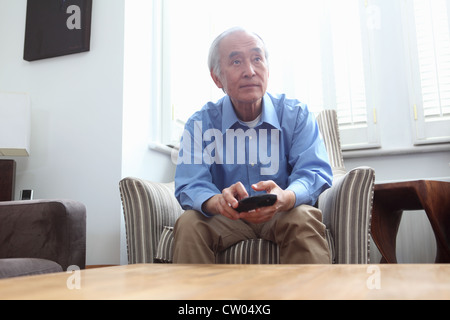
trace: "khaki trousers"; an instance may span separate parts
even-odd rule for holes
[[[278,214],[269,222],[256,225],[248,223],[242,220],[234,221],[222,216],[216,216],[208,218],[196,211],[187,211],[177,220],[174,230],[174,263],[187,264],[214,264],[216,255],[220,252],[243,240],[254,239],[265,239],[278,244],[280,251],[280,264],[327,264],[331,263],[329,248],[325,236],[325,226],[322,222],[322,211],[310,206],[304,205],[287,212]]]

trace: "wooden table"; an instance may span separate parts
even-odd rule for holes
[[[323,299],[450,299],[450,265],[441,265],[437,264],[423,265],[385,264],[379,265],[214,265],[134,265],[86,270],[73,274],[66,273],[20,278],[0,280],[0,299],[54,299],[59,300],[82,299],[138,299],[161,300],[278,300]],[[79,289],[71,289],[77,282],[73,280],[76,275],[81,280]]]
[[[381,263],[397,263],[396,252],[396,240],[399,227],[403,212],[407,210],[425,210],[435,235],[437,246],[436,263],[450,263],[450,183],[438,181],[413,181],[375,185],[371,229],[372,237],[379,250],[382,255]]]

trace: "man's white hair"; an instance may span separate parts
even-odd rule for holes
[[[208,60],[208,64],[209,70],[213,72],[213,74],[219,77],[221,73],[220,62],[220,44],[222,40],[228,36],[237,32],[245,32],[256,37],[256,38],[262,42],[266,60],[268,63],[268,59],[269,55],[265,43],[261,37],[257,34],[253,32],[249,31],[244,28],[240,27],[234,27],[225,31],[216,38],[213,42],[210,48]]]

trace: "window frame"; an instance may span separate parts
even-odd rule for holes
[[[380,141],[379,127],[377,119],[377,112],[378,100],[376,84],[377,82],[375,72],[376,68],[374,56],[373,38],[376,28],[370,29],[368,26],[368,21],[371,17],[368,11],[369,1],[365,0],[358,0],[359,5],[361,29],[363,62],[366,92],[366,98],[367,120],[365,126],[353,127],[340,127],[340,132],[343,150],[359,150],[381,148]],[[174,118],[174,107],[171,99],[170,58],[165,58],[170,56],[170,43],[169,39],[171,30],[169,21],[170,17],[170,13],[162,0],[155,0],[160,6],[160,14],[162,18],[158,21],[161,31],[159,42],[154,44],[161,47],[161,52],[159,56],[161,68],[160,73],[161,84],[158,90],[160,95],[159,104],[159,110],[161,121],[159,124],[159,131],[158,140],[166,145],[177,145],[179,141],[172,139],[173,134],[176,130],[181,137],[183,123]],[[333,90],[330,79],[331,75],[328,75],[328,79],[324,79],[324,105],[323,109],[336,109],[336,104],[329,93]],[[326,61],[326,57],[322,56],[322,67],[325,68],[334,62]],[[325,3],[334,0],[324,0]],[[322,48],[322,52],[329,51]],[[198,110],[202,107],[198,105]],[[325,37],[331,37],[330,34]],[[367,29],[367,33],[363,32]]]
[[[433,144],[450,143],[450,117],[446,117],[434,120],[427,120],[425,116],[421,79],[420,66],[417,40],[416,33],[417,35],[414,11],[414,3],[410,0],[402,0],[402,17],[405,52],[405,60],[407,63],[407,79],[409,95],[410,119],[413,130],[413,144],[417,146]],[[450,31],[450,0],[445,0],[447,3],[448,18]]]

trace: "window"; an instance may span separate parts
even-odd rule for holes
[[[324,95],[329,98],[327,104],[337,110],[343,149],[353,149],[378,147],[378,132],[377,132],[374,75],[373,71],[374,67],[372,59],[373,53],[370,44],[370,33],[375,30],[369,23],[369,18],[373,18],[373,13],[367,1],[358,1],[348,0],[346,1],[329,1],[325,10],[329,24],[328,28],[331,39],[330,49],[323,53],[325,57],[324,64],[328,64],[327,60],[332,62],[333,66],[326,76],[327,81],[335,86],[324,91]]]
[[[434,143],[450,142],[450,18],[450,0],[415,0],[413,1],[404,1],[403,7],[404,11],[405,37],[407,41],[406,45],[408,53],[407,58],[410,65],[409,84],[411,100],[411,105],[415,131],[414,136],[416,145]]]
[[[163,110],[167,113],[163,135],[165,143],[178,141],[185,121],[208,101],[216,101],[223,96],[223,92],[216,87],[210,77],[207,65],[207,57],[210,44],[220,32],[237,25],[245,27],[258,33],[265,41],[269,51],[270,75],[268,91],[272,93],[284,93],[289,97],[298,99],[307,104],[312,111],[317,113],[324,109],[337,109],[338,113],[343,149],[349,149],[378,147],[378,136],[375,111],[372,65],[370,57],[370,39],[367,24],[367,0],[332,0],[300,1],[280,0],[275,2],[268,0],[230,0],[226,1],[208,0],[164,0],[163,5],[164,19],[163,72]]]

